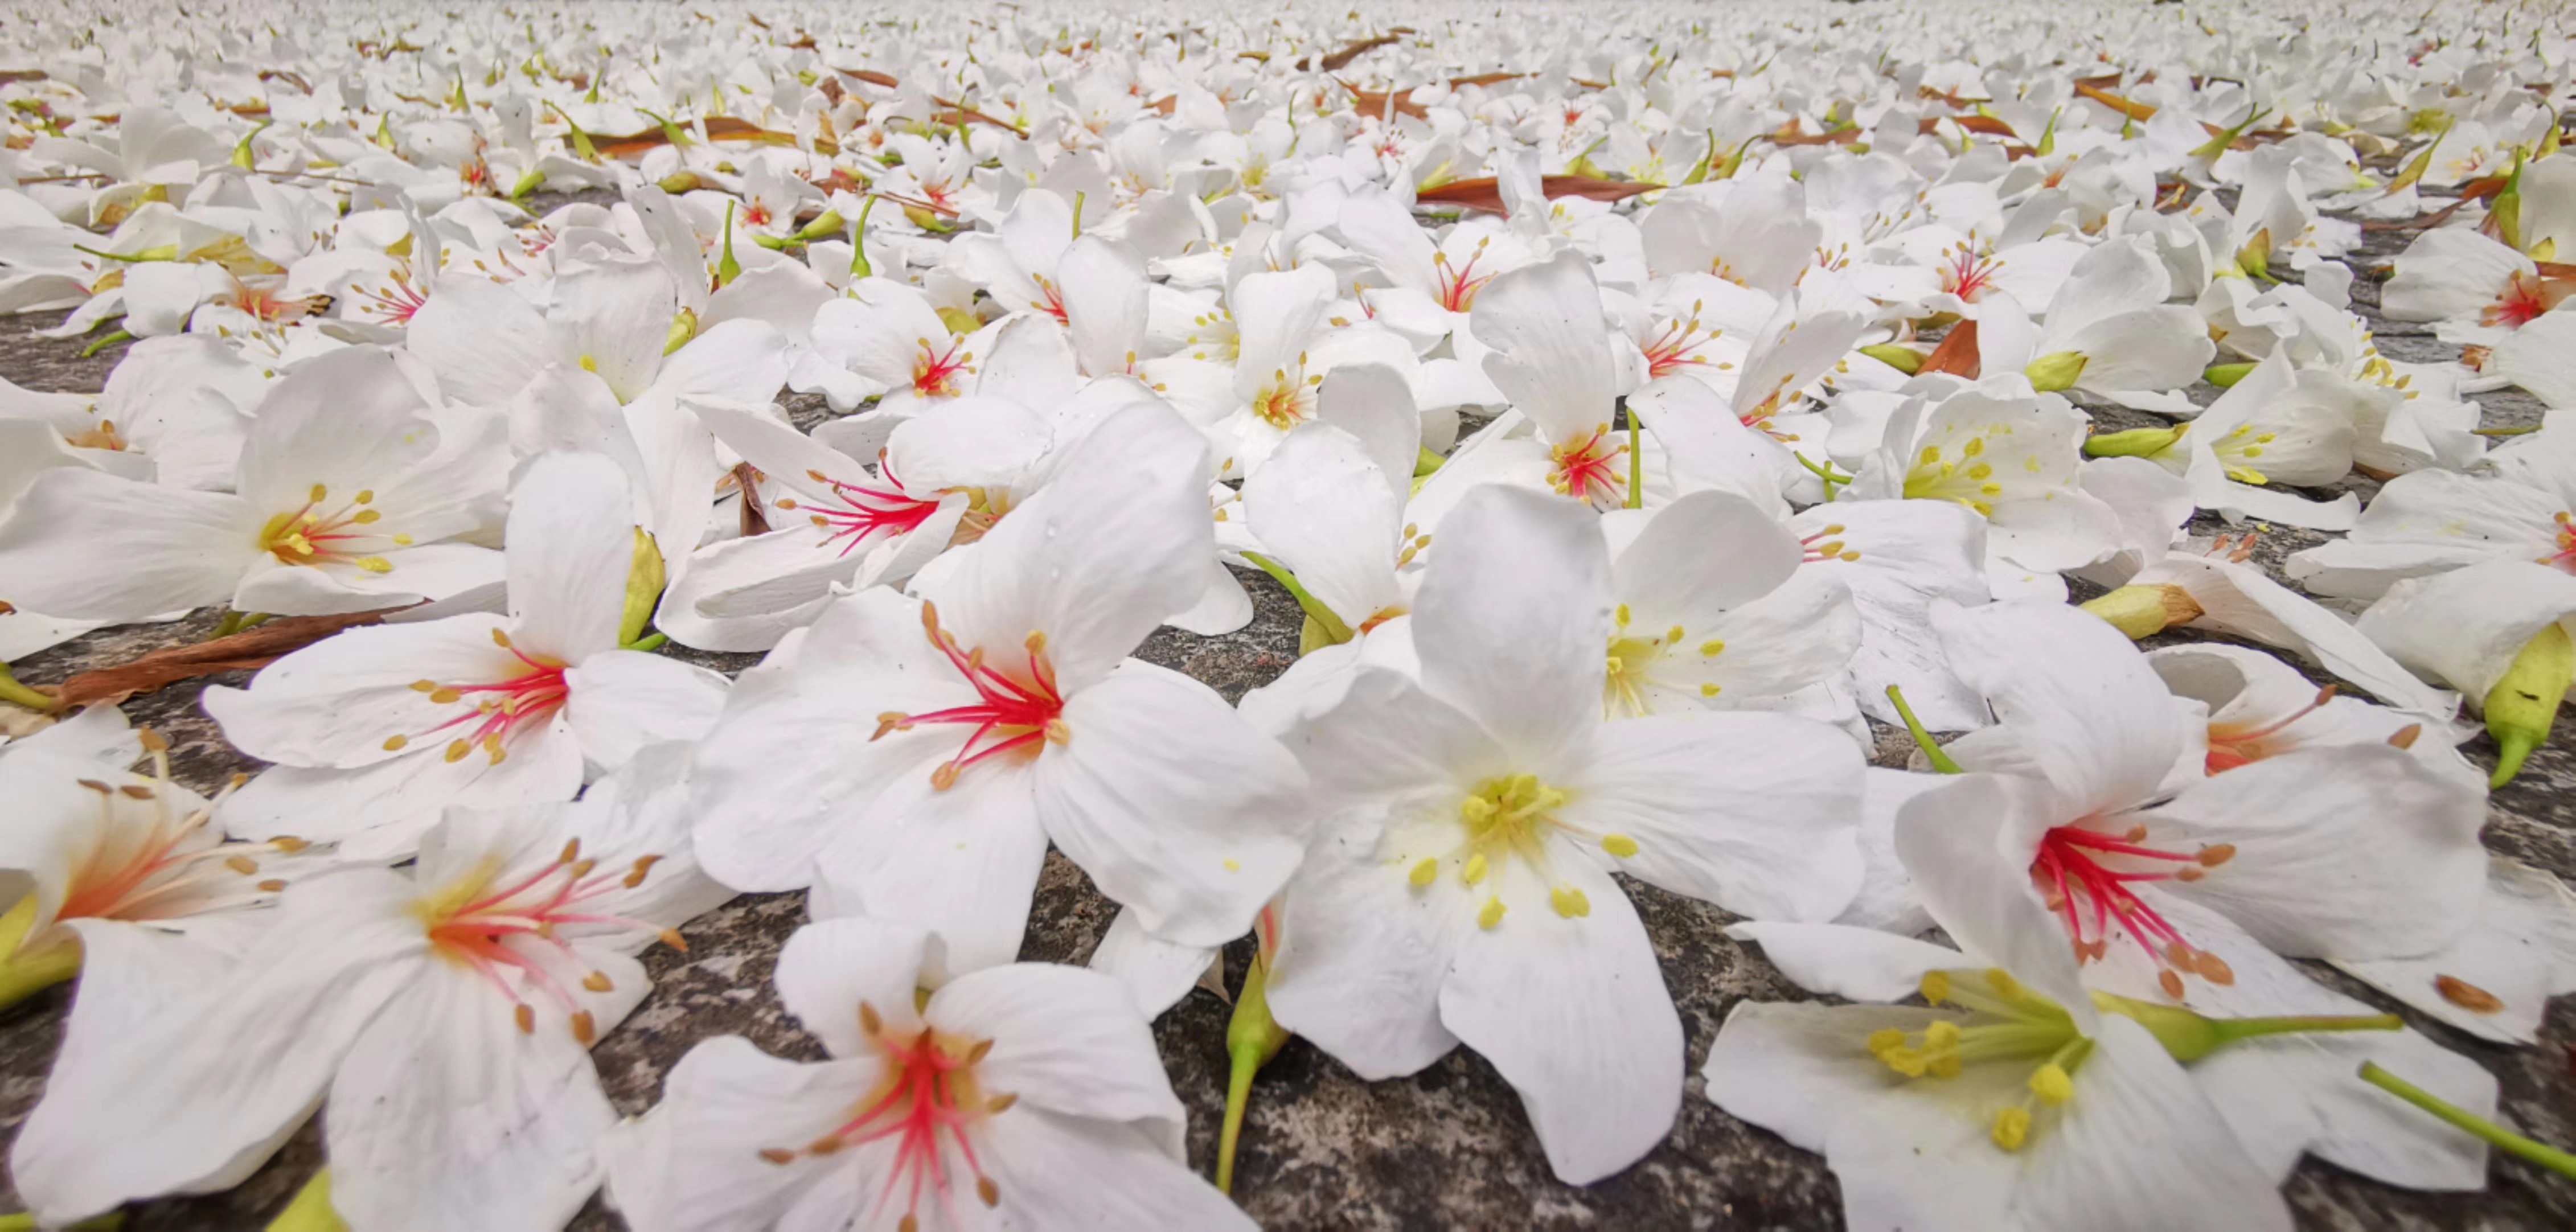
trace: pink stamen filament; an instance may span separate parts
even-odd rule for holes
[[[577,841],[553,861],[469,901],[430,923],[426,936],[441,951],[462,961],[524,1011],[525,1006],[507,972],[514,970],[574,1019],[577,1037],[592,1029],[578,999],[545,964],[507,943],[522,937],[548,947],[566,961],[579,965],[580,957],[556,932],[563,926],[592,925],[657,934],[668,943],[681,947],[676,933],[649,922],[620,916],[571,910],[620,888],[640,885],[653,859],[598,872],[593,861],[579,859]],[[531,1029],[532,1020],[521,1012],[521,1029]]]
[[[1445,253],[1435,253],[1436,278],[1442,306],[1452,312],[1464,312],[1471,309],[1477,293],[1497,275],[1490,273],[1478,276],[1473,273],[1489,241],[1479,241],[1464,265],[1454,270],[1450,266]]]
[[[924,603],[923,620],[928,639],[977,692],[978,702],[920,714],[890,712],[880,715],[875,739],[925,723],[975,725],[956,755],[933,771],[933,784],[944,791],[966,767],[996,756],[1034,748],[1041,741],[1063,742],[1070,737],[1061,717],[1064,704],[1041,633],[1032,633],[1027,640],[1027,685],[987,665],[980,646],[970,653],[938,626],[935,605]],[[1004,738],[978,751],[976,743],[999,732]]]
[[[1944,288],[1962,300],[1973,302],[1990,284],[2001,263],[1990,257],[1981,258],[1963,244],[1955,250],[1952,264],[1943,271]]]
[[[398,269],[392,273],[388,290],[359,289],[354,292],[356,298],[373,303],[371,310],[391,324],[407,324],[426,303],[426,293],[415,290],[410,283],[408,271]]]
[[[1612,435],[1606,424],[1582,440],[1554,450],[1557,466],[1550,485],[1567,496],[1595,503],[1624,500],[1626,481],[1623,462],[1628,447]]]
[[[917,499],[909,494],[881,455],[880,472],[886,488],[874,488],[832,479],[814,470],[807,477],[828,487],[841,507],[807,506],[812,524],[829,532],[825,544],[841,543],[841,557],[876,540],[881,535],[906,535],[920,526],[938,509],[938,501]],[[798,507],[782,500],[781,507]]]
[[[917,393],[924,397],[953,397],[959,393],[957,377],[970,369],[972,354],[963,352],[965,340],[953,338],[945,349],[934,352],[931,341],[927,339],[920,340],[921,356],[915,363],[914,386]],[[1061,320],[1062,314],[1060,301],[1052,311]]]
[[[1642,350],[1649,364],[1650,379],[1666,376],[1686,366],[1708,364],[1708,359],[1694,355],[1698,347],[1719,338],[1721,330],[1702,330],[1695,315],[1689,321],[1670,324]]]
[[[2328,684],[2308,704],[2272,723],[2240,732],[2225,724],[2212,724],[2209,729],[2206,768],[2211,775],[2249,764],[2266,756],[2259,742],[2281,732],[2327,705],[2336,694],[2336,687]]]
[[[2233,975],[2223,962],[2191,946],[2180,930],[2132,891],[2132,885],[2175,879],[2190,881],[2233,857],[2234,847],[2220,844],[2192,854],[2145,847],[2143,830],[2118,838],[2075,826],[2057,826],[2045,833],[2031,868],[2031,875],[2051,909],[2062,916],[2081,961],[2097,960],[2115,920],[2160,968],[2159,983],[2170,996],[2182,998],[2181,973],[2189,972],[2219,984],[2233,983]],[[2101,862],[2107,857],[2160,861],[2181,867],[2145,870],[2112,868]],[[2092,921],[2089,938],[2075,901],[2079,893],[2090,902]]]

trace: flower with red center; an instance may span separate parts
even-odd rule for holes
[[[523,478],[507,522],[508,614],[478,613],[352,629],[286,656],[260,671],[247,688],[210,690],[204,704],[236,746],[277,765],[229,800],[220,818],[236,836],[294,834],[369,856],[407,851],[450,803],[497,805],[568,798],[594,767],[614,770],[650,742],[694,738],[722,704],[727,682],[710,670],[621,647],[628,580],[640,549],[625,472],[617,464],[595,454],[541,456]]]
[[[1052,477],[968,550],[913,580],[919,598],[878,586],[830,600],[800,635],[791,662],[776,661],[698,746],[691,768],[701,856],[729,885],[814,889],[819,915],[859,910],[918,922],[940,934],[949,970],[967,970],[1007,960],[1018,951],[1038,869],[1050,841],[1158,934],[1186,944],[1214,944],[1241,933],[1302,855],[1306,808],[1295,760],[1201,684],[1124,657],[1157,626],[1201,600],[1215,556],[1204,437],[1169,408],[1150,401],[1113,412],[1051,463]]]
[[[610,1191],[635,1232],[670,1232],[711,1227],[769,1227],[804,1219],[819,1227],[970,1232],[1030,1227],[1250,1229],[1251,1221],[1185,1164],[1180,1148],[1183,1110],[1163,1074],[1148,1026],[1119,982],[1096,971],[1020,962],[940,981],[927,933],[883,920],[852,918],[817,921],[788,938],[774,973],[780,998],[829,1056],[806,1064],[773,1058],[738,1036],[702,1041],[673,1068],[656,1111],[612,1133],[604,1149]]]
[[[1679,373],[1689,368],[1711,365],[1715,360],[1699,352],[1721,339],[1723,330],[1702,327],[1699,317],[1700,304],[1694,303],[1691,314],[1687,319],[1668,323],[1652,337],[1640,343],[1640,349],[1647,362],[1649,379],[1658,379]]]
[[[2483,325],[2517,329],[2554,309],[2576,291],[2576,278],[2550,277],[2527,271],[2517,271],[2511,275],[2504,290],[2499,293],[2494,303],[2481,311],[2479,320]]]
[[[1552,468],[1547,479],[1557,493],[1604,508],[1616,507],[1626,502],[1628,447],[1623,438],[1613,434],[1610,424],[1603,423],[1581,439],[1551,448]]]
[[[811,525],[825,533],[824,546],[838,545],[838,555],[846,557],[855,549],[882,536],[908,534],[919,527],[940,508],[940,501],[913,498],[880,455],[879,486],[832,479],[819,470],[807,470],[808,479],[824,486],[835,500],[828,503],[809,498],[801,503],[790,497],[777,500],[777,508],[804,511]]]
[[[350,297],[358,312],[384,325],[407,326],[428,301],[428,291],[413,287],[411,269],[404,264],[391,271],[382,285],[352,287]]]
[[[1964,241],[1953,249],[1949,261],[1939,270],[1942,290],[1966,302],[1974,303],[1991,285],[2002,264],[1991,252],[1981,253]]]
[[[588,1057],[587,1042],[612,1029],[648,994],[651,979],[634,953],[730,895],[694,871],[683,809],[667,806],[677,762],[661,757],[601,783],[585,801],[513,810],[455,809],[424,838],[418,863],[400,871],[361,861],[293,881],[250,946],[201,948],[179,966],[83,924],[88,969],[66,1046],[10,1164],[20,1191],[45,1223],[71,1225],[128,1200],[206,1188],[261,1162],[319,1107],[333,1168],[330,1202],[352,1225],[378,1227],[551,1227],[570,1217],[598,1184],[597,1143],[616,1121]]]
[[[1985,864],[2027,885],[2059,922],[2082,960],[2102,966],[2104,986],[2185,999],[2191,977],[2221,986],[2266,950],[2294,957],[2410,956],[2438,947],[2460,932],[2485,885],[2486,857],[2476,837],[2484,816],[2482,793],[2399,749],[2373,743],[2327,745],[2270,756],[2206,778],[2175,774],[2186,753],[2184,719],[2165,683],[2124,635],[2088,613],[2056,603],[2023,600],[1968,608],[1936,603],[1930,619],[1959,678],[1989,698],[1999,723],[1947,747],[1964,768],[1996,770],[2010,808],[2001,822],[1939,816],[1941,810],[1986,793],[1929,792],[1904,804],[1899,829],[1917,824],[1925,834],[1999,832],[2000,838],[1939,857]]]
[[[1491,237],[1480,238],[1464,263],[1454,268],[1446,252],[1435,251],[1433,258],[1437,281],[1437,301],[1450,312],[1466,312],[1472,309],[1478,294],[1499,272],[1490,270],[1480,274],[1476,270],[1491,242]]]
[[[950,336],[945,347],[937,346],[929,336],[917,340],[920,352],[912,365],[912,387],[923,398],[953,398],[963,393],[959,377],[973,374],[974,353],[964,350],[966,340]],[[1061,315],[1059,302],[1057,312]]]
[[[2299,751],[2343,745],[2383,745],[2406,751],[2431,769],[2471,785],[2486,777],[2456,752],[2454,727],[2424,715],[2340,694],[2336,686],[2319,687],[2299,670],[2262,650],[2206,641],[2150,651],[2147,661],[2175,696],[2197,703],[2206,711],[2205,773],[2215,776]]]
[[[937,790],[953,788],[960,773],[975,762],[1016,753],[1033,754],[1039,741],[1060,745],[1070,742],[1070,729],[1062,717],[1065,703],[1046,652],[1046,633],[1032,630],[1024,641],[1026,670],[1002,670],[986,664],[982,646],[967,650],[939,626],[936,606],[926,601],[921,605],[921,621],[930,643],[976,692],[978,702],[921,713],[887,712],[879,716],[874,740],[896,731],[910,731],[922,724],[973,725],[957,755],[935,768],[930,779]],[[975,745],[988,737],[992,741],[979,751]]]

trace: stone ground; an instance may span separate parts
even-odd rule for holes
[[[1673,1134],[1638,1165],[1586,1189],[1554,1180],[1512,1091],[1485,1062],[1464,1048],[1409,1079],[1367,1084],[1302,1041],[1291,1043],[1258,1079],[1238,1161],[1237,1195],[1252,1216],[1271,1229],[1472,1227],[1839,1228],[1837,1184],[1819,1159],[1726,1115],[1705,1099],[1696,1070],[1724,1016],[1739,999],[1802,999],[1766,961],[1721,937],[1732,917],[1714,907],[1630,883],[1684,1022],[1691,1079]],[[664,1073],[698,1039],[735,1032],[782,1056],[821,1055],[783,1012],[769,982],[777,949],[804,918],[800,895],[749,895],[686,925],[687,954],[656,947],[645,958],[658,983],[649,1000],[594,1053],[610,1097],[629,1115],[655,1103]],[[2482,1194],[2430,1195],[2395,1189],[2309,1159],[2286,1186],[2302,1229],[2552,1229],[2576,1226],[2576,1184],[2498,1156]],[[2415,1027],[2498,1075],[2506,1119],[2546,1142],[2576,1145],[2576,999],[2562,1000],[2547,1018],[2538,1047],[2505,1049],[2415,1015],[2320,965],[2315,974],[2343,991],[2403,1013]],[[1211,684],[1230,700],[1278,675],[1295,659],[1300,611],[1268,577],[1244,573],[1258,616],[1240,633],[1207,639],[1163,628],[1139,654]],[[2564,732],[2492,801],[2488,837],[2492,848],[2576,879],[2576,736]],[[1156,1039],[1176,1091],[1190,1110],[1189,1160],[1211,1170],[1225,1082],[1225,1003],[1200,991],[1156,1023]],[[140,1204],[126,1226],[137,1231],[255,1227],[274,1215],[321,1161],[316,1129],[309,1125],[261,1173],[226,1195]],[[260,765],[229,747],[195,702],[205,684],[243,684],[238,674],[185,683],[131,700],[127,713],[171,738],[178,778],[201,791]],[[1115,911],[1068,861],[1050,855],[1021,957],[1076,963],[1088,957]],[[0,1020],[0,1136],[12,1136],[40,1094],[71,990],[50,990]],[[95,391],[119,352],[78,359],[79,345],[32,337],[51,317],[0,317],[0,375],[34,389]],[[208,634],[217,619],[210,610],[173,625],[104,630],[12,665],[21,681],[42,684]],[[2380,324],[2379,345],[2392,358],[2423,362],[2456,357],[2422,328]],[[2482,397],[2488,427],[2536,424],[2538,403],[2514,391]],[[2317,538],[2286,528],[2267,532],[2256,557],[2278,578],[2280,556]],[[2380,232],[2352,260],[2365,271],[2410,238]],[[1901,766],[1909,746],[1901,733],[1880,729],[1877,762]],[[623,1228],[595,1199],[572,1226],[585,1232]],[[686,654],[681,656],[733,673],[755,657]],[[2376,319],[2376,284],[2365,275],[2355,286],[2356,305]],[[2103,414],[2106,429],[2155,421],[2118,411]],[[1238,979],[1250,947],[1240,942],[1228,955],[1228,972]],[[2491,766],[2495,749],[2483,736],[2466,750]],[[2350,483],[2367,496],[2376,485],[2357,475]]]

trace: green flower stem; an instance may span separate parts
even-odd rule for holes
[[[1336,613],[1306,590],[1291,571],[1261,554],[1246,552],[1244,558],[1267,573],[1289,591],[1305,612],[1331,640],[1331,645],[1350,641],[1354,634]]]
[[[622,649],[641,652],[651,652],[667,644],[669,639],[666,634],[656,631],[622,647]]]
[[[1885,690],[1891,702],[1897,710],[1914,742],[1921,748],[1936,771],[1946,774],[1964,774],[1964,769],[1938,745],[1931,738],[1903,697],[1899,686],[1891,685]]]
[[[0,666],[0,702],[6,702],[41,712],[50,712],[58,706],[56,700],[15,680],[4,664]]]
[[[878,198],[869,194],[863,199],[857,219],[851,224],[850,241],[853,251],[849,272],[853,280],[872,277],[874,273],[872,265],[864,255],[864,243],[869,217]]]
[[[1624,396],[1620,401],[1620,409],[1627,419],[1629,468],[1626,508],[1642,509],[1643,492],[1641,426],[1639,415],[1626,408]]]
[[[2359,1071],[2359,1077],[2413,1106],[2505,1152],[2570,1179],[2576,1179],[2576,1156],[2503,1129],[2494,1122],[2475,1116],[2399,1078],[2373,1062],[2366,1062]]]
[[[1276,1023],[1266,1006],[1266,957],[1256,955],[1237,999],[1227,1032],[1227,1043],[1230,1059],[1228,1093],[1222,1126],[1215,1182],[1220,1191],[1231,1195],[1234,1162],[1253,1077],[1285,1046],[1291,1034]]]
[[[256,627],[272,618],[271,614],[234,611],[228,610],[214,631],[207,640],[212,640],[233,635]]]
[[[79,357],[85,359],[93,357],[103,350],[118,344],[133,341],[135,336],[128,331],[121,328],[92,342],[80,352]]]

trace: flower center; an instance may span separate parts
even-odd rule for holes
[[[2029,873],[2050,909],[2063,917],[2080,961],[2098,961],[2105,952],[2111,923],[2115,921],[2159,966],[2158,983],[2167,995],[2179,1000],[2184,996],[2183,973],[2189,972],[2220,986],[2233,984],[2233,971],[2218,956],[2192,948],[2178,929],[2135,894],[2133,886],[2167,880],[2195,881],[2234,858],[2234,845],[2218,844],[2187,854],[2144,845],[2148,831],[2141,825],[2118,837],[2074,825],[2052,827],[2043,837]]]
[[[1307,354],[1300,353],[1294,375],[1286,368],[1275,369],[1273,378],[1252,398],[1252,409],[1264,422],[1282,431],[1290,430],[1312,418],[1315,410],[1316,392],[1323,379],[1321,375],[1308,376],[1305,372]]]
[[[1452,269],[1446,252],[1435,251],[1433,258],[1439,303],[1451,312],[1465,312],[1470,310],[1479,291],[1497,275],[1493,272],[1476,273],[1476,268],[1490,243],[1488,238],[1479,239],[1464,266]]]
[[[495,766],[505,760],[507,742],[519,731],[543,725],[563,706],[569,692],[564,673],[568,665],[547,656],[532,657],[516,649],[505,632],[495,629],[491,635],[496,645],[508,650],[524,669],[509,678],[493,683],[443,684],[423,678],[409,686],[436,705],[462,705],[463,711],[417,736],[456,732],[443,757],[449,763],[459,762],[478,746]],[[401,751],[416,737],[412,733],[389,736],[381,747],[388,751]]]
[[[2003,486],[1993,478],[1994,466],[1981,458],[1985,446],[1982,437],[1971,437],[1959,448],[1963,458],[1956,461],[1946,460],[1939,446],[1927,445],[1920,452],[1917,462],[1906,475],[1902,491],[1905,498],[1947,500],[1967,506],[1984,516],[1992,517],[1994,498],[2002,496]]]
[[[114,919],[128,922],[180,917],[208,909],[209,900],[239,894],[245,886],[239,879],[258,876],[260,868],[255,856],[297,853],[308,845],[299,839],[280,837],[264,843],[224,844],[206,831],[213,812],[246,778],[228,784],[207,805],[175,818],[170,803],[167,746],[155,733],[143,733],[155,764],[156,786],[131,783],[112,787],[101,780],[79,779],[79,785],[97,795],[99,818],[90,849],[72,863],[56,921],[73,919]],[[284,881],[269,879],[246,884],[261,894],[284,889]],[[150,802],[149,824],[137,825],[131,813],[136,802]]]
[[[1556,831],[1587,841],[1594,836],[1555,815],[1568,796],[1527,773],[1493,777],[1477,784],[1458,806],[1458,840],[1443,855],[1420,858],[1411,864],[1407,878],[1417,891],[1436,883],[1445,866],[1454,862],[1460,882],[1471,888],[1481,887],[1505,863],[1516,858],[1549,887],[1550,906],[1563,918],[1588,917],[1590,907],[1584,891],[1554,876],[1546,841]],[[1480,904],[1476,918],[1481,929],[1492,930],[1501,924],[1507,909],[1498,888]],[[1635,855],[1640,848],[1632,837],[1611,833],[1597,838],[1603,850],[1621,859]]]
[[[1650,379],[1668,376],[1688,366],[1709,364],[1709,359],[1698,355],[1696,351],[1723,336],[1721,330],[1702,328],[1698,315],[1703,303],[1695,302],[1688,320],[1668,324],[1641,349],[1648,363]]]
[[[121,435],[113,422],[101,418],[94,429],[65,436],[66,443],[74,447],[121,451],[126,450],[130,443]]]
[[[1973,302],[1990,286],[2002,263],[1990,255],[1981,257],[1964,243],[1954,248],[1951,261],[1941,272],[1943,289],[1964,301]]]
[[[2277,433],[2255,433],[2254,424],[2242,424],[2212,443],[2212,451],[2222,463],[2229,478],[2248,484],[2261,485],[2270,481],[2253,463],[2264,455],[2266,447],[2277,439]]]
[[[2079,1032],[2062,1006],[2025,988],[2001,969],[1988,969],[1979,980],[1974,973],[1926,972],[1921,985],[1924,998],[1934,1005],[1952,1004],[1969,1011],[1964,1019],[1935,1015],[1919,1033],[1886,1028],[1873,1033],[1866,1043],[1873,1056],[1906,1078],[1954,1079],[1969,1065],[2037,1063],[2025,1084],[2027,1092],[2016,1104],[1997,1111],[1990,1138],[2004,1151],[2018,1151],[2028,1139],[2037,1105],[2060,1106],[2074,1095],[2073,1076],[2090,1053],[2092,1042]]]
[[[1632,631],[1633,616],[1627,604],[1620,604],[1614,612],[1615,630],[1608,638],[1604,699],[1604,715],[1644,716],[1655,709],[1647,690],[1655,685],[1654,668],[1669,655],[1687,653],[1688,632],[1678,623],[1658,633]],[[1727,648],[1721,639],[1707,639],[1696,646],[1696,654],[1704,659],[1715,659]],[[1719,684],[1703,681],[1695,686],[1700,697],[1714,698],[1721,692]]]
[[[2481,311],[2481,324],[2518,328],[2549,312],[2576,290],[2576,281],[2546,278],[2532,273],[2516,271],[2494,303]]]
[[[378,318],[382,323],[407,326],[413,317],[426,303],[426,293],[413,288],[408,268],[398,268],[389,275],[388,282],[380,288],[353,288],[353,297],[361,302],[361,310]]]
[[[1587,437],[1552,449],[1553,467],[1549,476],[1550,486],[1557,492],[1607,509],[1625,503],[1626,491],[1625,459],[1628,447],[1613,434],[1609,424],[1603,422]]]
[[[1855,561],[1861,559],[1861,552],[1848,548],[1842,537],[1848,529],[1842,524],[1829,524],[1816,533],[1805,536],[1800,540],[1803,550],[1802,563],[1817,563],[1830,560]]]
[[[904,488],[881,452],[878,465],[884,488],[869,487],[835,480],[814,469],[807,472],[809,479],[830,489],[835,505],[801,504],[792,498],[781,498],[774,503],[779,509],[805,509],[813,526],[827,532],[826,547],[839,543],[841,557],[883,536],[907,534],[918,528],[938,509],[939,501],[914,498]]]
[[[2561,511],[2553,517],[2556,550],[2553,554],[2539,559],[2539,562],[2570,573],[2576,573],[2576,516],[2567,511]]]
[[[1043,297],[1035,306],[1037,310],[1051,317],[1059,323],[1069,325],[1069,319],[1060,288],[1045,276],[1032,274],[1031,278]]]
[[[936,768],[931,778],[936,790],[948,790],[967,766],[996,756],[1037,754],[1041,742],[1066,744],[1071,730],[1061,717],[1065,702],[1057,686],[1043,631],[1031,631],[1024,643],[1027,653],[1025,673],[1008,674],[985,663],[983,647],[967,651],[939,626],[935,605],[925,601],[922,616],[927,638],[979,695],[976,703],[920,714],[882,713],[872,740],[925,723],[974,725],[957,755]],[[993,741],[978,751],[976,744],[990,737]]]
[[[2324,707],[2336,695],[2336,686],[2326,685],[2311,702],[2292,713],[2272,723],[2249,727],[2236,724],[2212,723],[2208,725],[2208,748],[2205,768],[2212,775],[2249,764],[2274,754],[2263,742]]]
[[[925,337],[916,340],[921,352],[913,362],[913,387],[921,397],[956,397],[962,392],[959,380],[960,374],[972,374],[973,354],[963,351],[964,340],[953,338],[944,349],[935,349],[933,340]]]
[[[285,565],[344,563],[372,573],[388,573],[393,566],[381,556],[365,552],[378,541],[406,547],[411,541],[408,535],[389,535],[373,529],[383,515],[369,506],[376,497],[372,490],[361,490],[354,499],[335,508],[324,509],[330,495],[325,484],[313,484],[303,507],[271,517],[259,532],[258,547]]]
[[[821,1157],[888,1139],[895,1143],[895,1158],[885,1188],[863,1222],[873,1226],[901,1188],[905,1194],[905,1213],[896,1225],[900,1232],[917,1232],[924,1188],[931,1189],[953,1226],[963,1226],[956,1216],[949,1149],[952,1145],[965,1174],[973,1177],[976,1196],[987,1208],[999,1205],[999,1188],[983,1170],[970,1132],[987,1119],[1008,1111],[1016,1102],[1016,1095],[984,1096],[973,1071],[994,1045],[991,1040],[969,1041],[925,1027],[911,1036],[888,1032],[875,1008],[862,1002],[859,1012],[865,1038],[884,1063],[884,1076],[843,1125],[799,1149],[769,1147],[758,1152],[765,1161],[783,1166],[801,1157]]]
[[[639,920],[599,912],[585,905],[619,888],[639,888],[661,856],[645,855],[625,868],[600,871],[594,861],[581,858],[578,838],[567,843],[556,859],[530,869],[507,869],[500,854],[487,855],[465,874],[412,904],[436,953],[475,970],[511,1001],[516,1024],[523,1033],[534,1034],[535,1013],[504,972],[514,970],[567,1013],[574,1038],[586,1047],[596,1039],[596,1022],[548,968],[581,963],[579,955],[557,932],[566,925],[650,933],[684,953],[688,945],[676,930]],[[595,994],[614,990],[606,973],[591,969],[579,980],[584,989]]]

